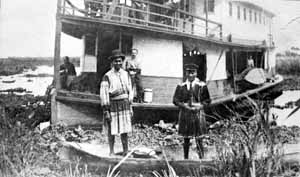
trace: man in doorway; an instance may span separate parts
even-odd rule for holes
[[[254,68],[254,61],[251,55],[247,60],[247,68]]]
[[[129,73],[131,80],[133,88],[134,94],[134,102],[142,102],[143,100],[143,89],[141,81],[141,70],[140,63],[137,57],[138,51],[137,49],[132,49],[131,52],[131,58],[127,59],[125,62],[125,70]]]
[[[108,131],[108,139],[109,145],[110,155],[114,155],[114,147],[115,135],[120,135],[123,148],[123,155],[126,155],[128,152],[128,133],[132,131],[132,127],[131,120],[133,114],[131,105],[133,97],[131,81],[129,76],[127,72],[122,68],[125,55],[119,50],[113,50],[112,54],[109,58],[112,63],[112,68],[104,76],[100,85],[100,99],[101,105],[103,109],[103,114],[105,121],[105,125]]]
[[[61,87],[64,89],[70,90],[70,86],[72,81],[76,76],[76,73],[74,65],[70,62],[70,60],[68,56],[65,56],[64,58],[64,62],[61,66],[60,64],[60,75]]]
[[[190,142],[190,138],[195,138],[198,152],[199,158],[203,158],[204,154],[204,147],[203,147],[201,135],[207,133],[207,130],[205,117],[204,110],[199,108],[202,106],[205,107],[211,102],[209,93],[207,87],[205,83],[201,81],[196,77],[197,75],[198,66],[194,64],[185,64],[185,72],[187,79],[186,81],[176,87],[175,93],[173,97],[173,103],[180,108],[179,117],[179,131],[178,133],[184,137],[184,142],[183,146],[184,152],[184,159],[188,159]]]

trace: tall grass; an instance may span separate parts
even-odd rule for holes
[[[279,74],[288,75],[300,75],[300,58],[294,58],[290,59],[277,59],[276,62],[276,70]]]
[[[217,155],[215,162],[216,167],[214,176],[221,177],[229,177],[233,176],[244,177],[257,177],[262,176],[267,177],[272,176],[275,174],[280,174],[282,163],[281,144],[277,141],[274,129],[270,124],[268,118],[266,115],[265,108],[266,104],[255,101],[248,97],[244,104],[251,108],[254,116],[248,117],[248,121],[245,121],[240,114],[232,110],[230,111],[235,115],[233,118],[223,121],[221,129],[215,129],[210,136],[211,136],[215,143]],[[258,150],[263,144],[264,152],[259,154]]]

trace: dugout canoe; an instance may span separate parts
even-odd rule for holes
[[[80,164],[85,164],[89,167],[96,169],[101,172],[105,171],[116,166],[123,158],[122,156],[117,156],[111,157],[104,154],[100,155],[96,153],[89,147],[93,146],[97,149],[97,145],[86,144],[82,143],[64,142],[63,144],[63,148],[60,149],[59,154],[60,158],[64,161],[75,162],[80,158]],[[125,160],[118,168],[118,169],[123,175],[128,173],[149,174],[155,171],[161,172],[163,170],[167,170],[168,168],[167,161],[163,158],[155,159],[151,158],[136,158],[130,157]],[[174,169],[178,175],[182,174],[187,174],[192,171],[199,169],[205,169],[206,173],[211,173],[215,169],[213,161],[210,159],[204,159],[202,160],[168,160],[168,162]]]

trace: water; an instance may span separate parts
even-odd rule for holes
[[[29,70],[22,72],[24,73],[8,76],[1,76],[0,81],[0,90],[11,89],[20,87],[25,89],[33,93],[30,93],[36,96],[39,95],[44,95],[46,90],[47,86],[50,85],[53,79],[53,70],[53,66],[38,66],[36,70]],[[39,74],[48,74],[51,76],[43,77],[25,77],[26,74],[38,75]],[[13,83],[4,83],[1,81],[12,81],[15,80],[15,82]]]
[[[52,84],[54,70],[53,66],[48,66],[44,65],[42,66],[38,66],[36,70],[29,70],[22,72],[24,73],[8,76],[0,76],[0,90],[11,89],[20,87],[25,89],[31,93],[29,94],[32,94],[36,96],[45,94],[48,85]],[[41,74],[46,74],[49,76],[43,77],[25,77],[26,74],[36,75]],[[15,80],[15,82],[13,83],[4,83],[1,81],[12,81]],[[78,69],[80,68],[76,67],[76,71],[80,70]]]
[[[282,109],[274,108],[273,108],[270,110],[271,114],[274,114],[278,116],[277,123],[279,125],[293,126],[294,125],[300,126],[300,109],[291,116],[288,119],[287,116],[298,106],[292,106],[294,107]],[[300,99],[300,90],[295,90],[297,91],[284,91],[282,95],[275,100],[275,105],[278,105],[283,106],[287,103],[292,101],[293,102],[294,102]]]

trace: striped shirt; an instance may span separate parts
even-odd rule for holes
[[[110,105],[110,101],[114,99],[129,99],[130,103],[132,101],[133,97],[132,85],[128,73],[123,69],[119,69],[121,70],[117,71],[113,68],[105,74],[100,85],[100,98],[101,106],[105,107],[109,107]]]

